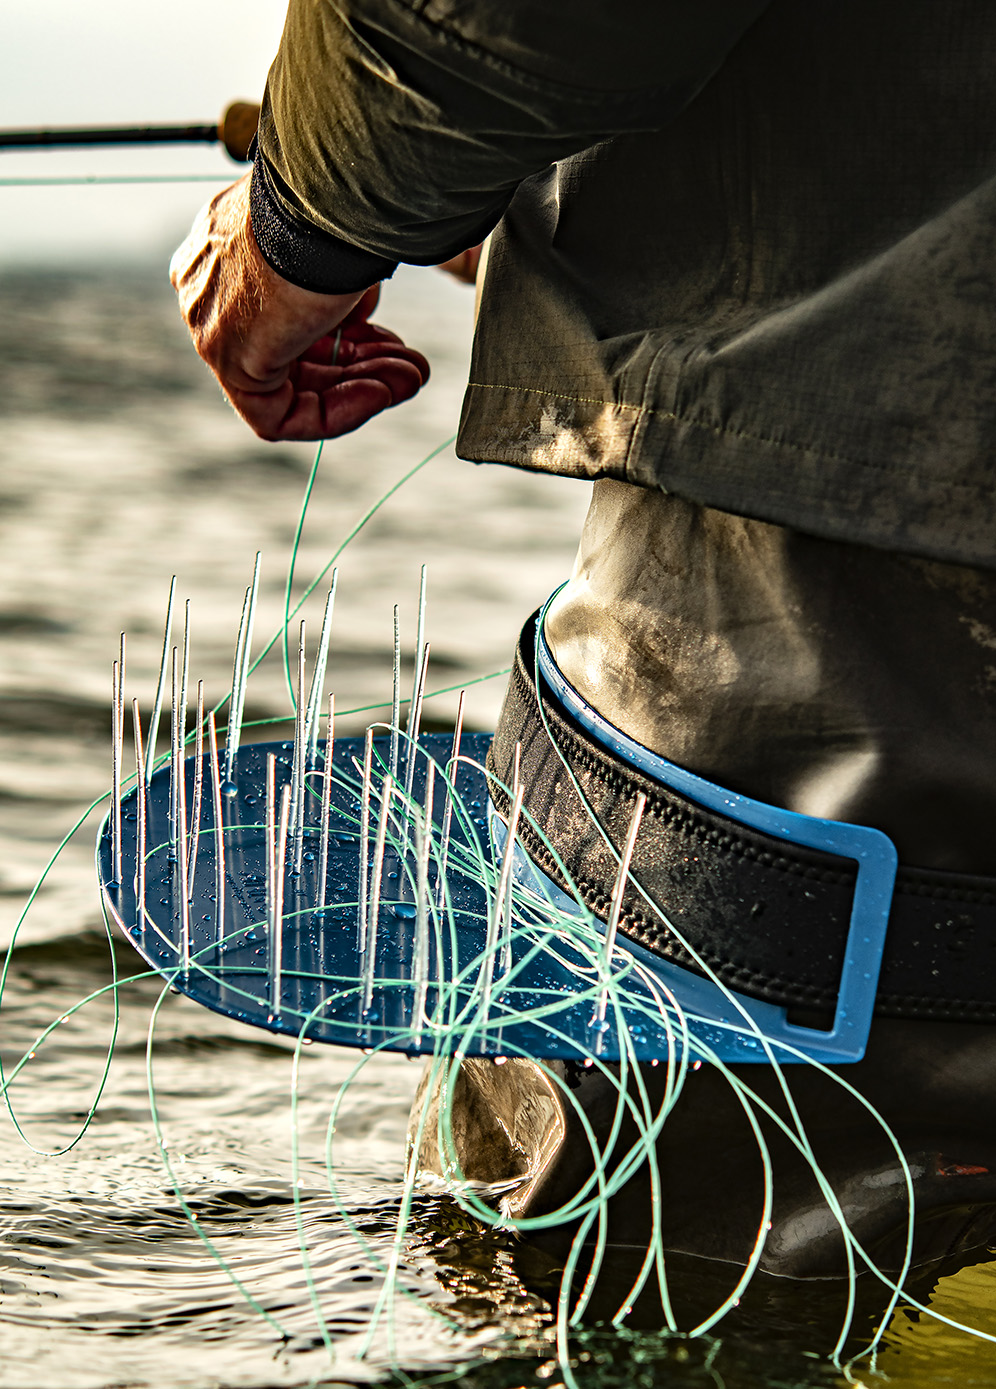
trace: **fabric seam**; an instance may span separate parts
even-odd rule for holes
[[[493,390],[533,394],[546,398],[601,405],[608,408],[650,414],[663,421],[707,432],[723,438],[740,439],[808,456],[816,460],[824,459],[895,475],[896,466],[855,457],[832,450],[825,450],[744,430],[733,429],[705,421],[698,421],[671,411],[660,410],[653,406],[585,397],[525,386],[469,381],[467,390]],[[956,479],[944,479],[946,489],[963,491],[974,497],[978,495],[978,489]],[[996,496],[996,482],[991,489]]]

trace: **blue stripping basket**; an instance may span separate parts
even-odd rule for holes
[[[97,868],[105,906],[143,958],[177,990],[220,1013],[275,1032],[349,1046],[429,1054],[647,1061],[846,1062],[860,1059],[867,1041],[895,871],[895,849],[878,831],[792,815],[714,787],[628,741],[585,705],[560,675],[540,637],[536,659],[549,690],[590,732],[652,776],[740,822],[855,858],[859,873],[836,1016],[829,1032],[788,1024],[784,1009],[736,994],[617,935],[619,907],[640,820],[634,817],[605,925],[536,869],[516,837],[524,791],[512,786],[508,825],[490,808],[484,767],[490,736],[465,734],[416,736],[428,657],[426,645],[412,707],[413,738],[391,725],[383,738],[336,739],[331,757],[316,735],[334,588],[329,595],[311,696],[305,701],[303,623],[295,741],[239,747],[258,565],[240,629],[227,744],[222,758],[199,696],[195,756],[185,758],[186,636],[181,677],[173,650],[173,736],[169,764],[147,774],[137,704],[133,705],[137,771],[134,788],[122,791],[124,645],[114,678],[114,784],[111,812],[98,835]],[[169,616],[159,694],[150,729],[155,730],[165,679]]]

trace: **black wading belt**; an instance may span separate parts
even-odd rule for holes
[[[577,793],[564,764],[577,780],[590,808],[618,851],[624,842],[639,791],[648,797],[630,871],[649,896],[730,989],[791,1009],[832,1010],[836,1002],[856,874],[852,860],[797,846],[742,826],[700,806],[613,756],[544,693],[543,710],[554,744],[540,715],[534,672],[534,620],[524,630],[489,760],[492,796],[499,813],[508,814],[516,744],[520,744],[524,808],[553,845],[586,905],[604,921],[618,866]],[[996,879],[899,866],[876,1003],[876,1015],[937,1020],[996,1022]],[[624,896],[620,930],[656,954],[695,971],[696,966],[652,907],[631,887]],[[549,850],[524,815],[518,836],[538,867],[570,891]]]

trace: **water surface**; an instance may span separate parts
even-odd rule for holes
[[[161,986],[145,977],[122,986],[114,1057],[95,1118],[70,1152],[52,1158],[27,1147],[8,1118],[0,1127],[0,1384],[4,1389],[309,1385],[377,1379],[398,1366],[419,1377],[443,1372],[476,1389],[558,1384],[550,1307],[555,1275],[510,1235],[480,1229],[443,1197],[418,1197],[397,1275],[404,1295],[380,1298],[400,1205],[405,1123],[419,1068],[401,1058],[371,1057],[349,1086],[333,1143],[337,1200],[329,1190],[324,1154],[330,1103],[362,1057],[317,1045],[302,1053],[296,1111],[291,1106],[293,1048],[167,995],[156,1015],[150,1056],[159,1130],[150,1116],[147,1038]],[[260,636],[280,627],[285,571],[313,449],[258,444],[233,417],[188,347],[160,270],[100,268],[6,273],[0,292],[0,925],[8,941],[28,891],[64,833],[108,784],[108,691],[119,630],[129,632],[129,691],[150,707],[170,575],[193,608],[193,671],[214,701],[227,687],[240,602],[258,548],[265,557]],[[577,483],[462,463],[447,451],[409,482],[343,555],[330,674],[340,710],[388,698],[394,602],[411,645],[420,564],[428,564],[432,688],[459,684],[507,667],[520,624],[569,569],[588,490]],[[303,584],[388,486],[454,431],[470,336],[471,293],[428,272],[401,272],[379,315],[431,356],[435,377],[420,399],[326,449],[298,561]],[[693,1344],[641,1328],[584,1330],[573,1347],[579,1384],[817,1386],[844,1382],[823,1358],[842,1310],[839,1288],[770,1289],[713,1337]],[[16,949],[0,1016],[4,1062],[16,1061],[42,1029],[112,978],[92,870],[93,823],[70,844],[32,907]],[[36,1150],[70,1144],[84,1123],[116,1022],[113,992],[59,1024],[11,1089],[15,1111]],[[994,1348],[899,1310],[878,1363],[897,1386],[992,1384]],[[940,1280],[934,1305],[995,1333],[993,1269],[983,1265]],[[289,706],[277,660],[252,678],[249,717],[284,716]],[[504,688],[501,678],[472,687],[470,726],[492,727]],[[688,1313],[713,1290],[696,1270],[678,1270]],[[453,718],[455,693],[427,706],[433,722]],[[116,968],[129,977],[140,963],[121,943]],[[343,732],[361,728],[360,714],[342,718]]]

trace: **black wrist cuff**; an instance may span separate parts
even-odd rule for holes
[[[397,267],[397,262],[360,249],[348,242],[290,218],[274,190],[275,176],[268,168],[262,155],[256,150],[250,185],[250,212],[254,236],[262,256],[276,273],[297,287],[317,293],[340,294],[356,292],[391,276]]]

